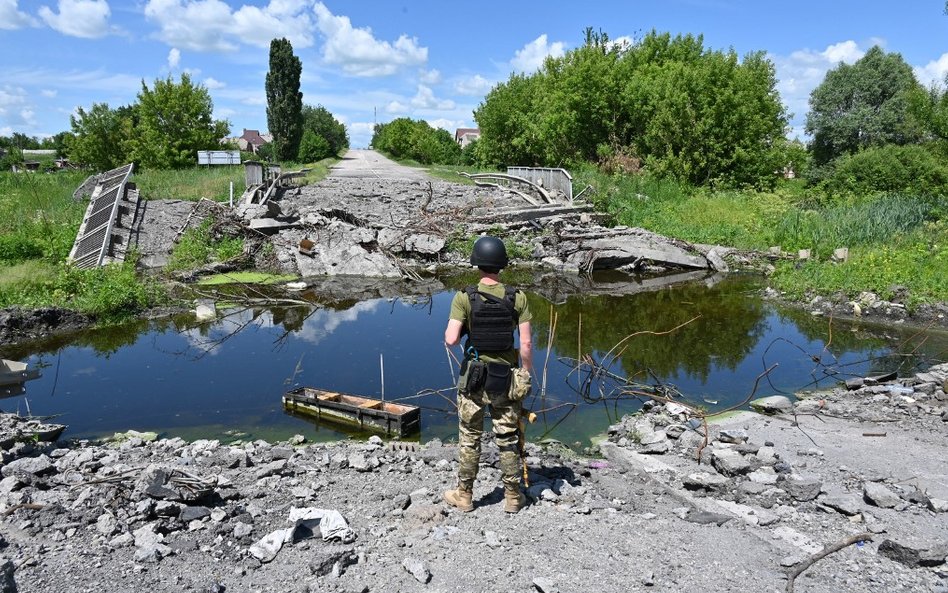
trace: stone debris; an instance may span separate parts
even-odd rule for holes
[[[412,557],[408,557],[403,560],[402,565],[404,569],[416,579],[419,583],[427,584],[431,579],[432,575],[426,563],[420,559]]]
[[[900,496],[885,486],[875,482],[867,482],[864,486],[863,495],[864,499],[869,503],[878,507],[887,508],[893,508],[902,503],[902,500]]]
[[[702,562],[722,562],[722,571],[682,572],[670,565],[651,577],[658,588],[670,574],[712,591],[733,588],[724,575],[742,572],[753,590],[767,590],[777,576],[766,569],[790,547],[812,555],[821,545],[859,529],[886,535],[891,542],[879,551],[902,559],[881,569],[876,553],[854,556],[855,570],[834,571],[821,593],[852,588],[852,578],[863,588],[931,590],[932,573],[918,569],[944,560],[935,532],[946,519],[944,496],[926,488],[838,464],[831,447],[800,445],[791,450],[768,441],[760,423],[796,432],[785,420],[753,416],[758,422],[720,429],[712,423],[706,440],[703,422],[680,404],[654,403],[608,427],[609,447],[633,454],[661,446],[665,450],[638,457],[648,470],[628,466],[618,458],[590,459],[553,441],[526,445],[532,504],[514,518],[500,512],[498,450],[490,436],[484,438],[475,514],[449,512],[440,492],[453,486],[457,449],[438,440],[409,446],[379,440],[305,445],[302,436],[285,443],[151,440],[130,433],[105,445],[18,443],[4,452],[0,499],[7,557],[13,558],[19,588],[42,593],[64,590],[202,590],[217,582],[231,590],[261,590],[255,583],[271,582],[277,590],[386,590],[428,586],[435,590],[529,589],[534,581],[522,571],[477,573],[459,569],[491,557],[520,565],[549,554],[548,534],[578,534],[597,545],[568,552],[582,566],[596,566],[603,549],[625,549],[654,563],[650,550],[681,546],[681,541],[712,537],[717,544],[705,552],[694,550]],[[936,395],[913,391],[914,403],[896,403],[888,388],[896,379],[883,379],[855,390],[844,389],[799,400],[793,407],[801,410],[817,396],[833,415],[904,412],[905,421],[926,430],[946,430],[940,418],[926,408]],[[548,573],[538,577],[543,590],[627,591],[628,581],[605,569],[593,582],[576,574]],[[929,535],[914,539],[905,529],[918,519]],[[898,385],[927,385],[911,378],[898,380]],[[650,580],[647,569],[632,579]],[[41,554],[35,541],[49,541]],[[782,542],[772,549],[760,543]]]

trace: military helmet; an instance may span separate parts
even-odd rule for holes
[[[504,243],[500,238],[492,236],[482,236],[475,241],[473,248],[470,261],[473,266],[500,269],[506,267],[509,261]]]

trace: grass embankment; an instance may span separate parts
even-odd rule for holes
[[[852,298],[864,290],[890,297],[893,284],[909,287],[912,303],[948,300],[948,223],[943,218],[948,209],[945,198],[887,195],[829,199],[805,188],[801,180],[782,181],[773,192],[737,191],[717,191],[684,187],[674,182],[657,180],[642,176],[605,176],[591,169],[576,173],[575,187],[593,186],[590,198],[600,208],[613,214],[618,224],[643,227],[652,231],[693,242],[763,250],[775,245],[792,254],[801,249],[811,249],[815,257],[809,262],[780,261],[771,282],[795,299],[810,294],[831,294],[842,291]],[[849,260],[843,264],[830,261],[833,250],[840,247],[849,247]]]
[[[87,176],[86,172],[64,171],[53,174],[17,174],[0,171],[0,308],[17,305],[28,307],[57,306],[93,315],[103,321],[117,321],[133,315],[166,299],[165,292],[156,278],[137,275],[133,261],[94,270],[76,270],[65,264],[86,208],[86,202],[75,202],[71,194]],[[144,199],[182,199],[196,201],[203,197],[222,202],[228,200],[230,183],[234,181],[236,201],[244,187],[244,167],[195,168],[175,171],[143,171],[132,176]],[[242,254],[242,239],[211,238],[206,226],[184,235],[173,255],[171,269],[180,269],[199,266],[210,261],[224,261]],[[328,175],[329,167],[339,159],[326,159],[317,163],[302,165],[296,163],[284,164],[283,170],[311,169],[300,183],[314,183]]]

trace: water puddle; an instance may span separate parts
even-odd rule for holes
[[[334,440],[354,434],[345,429],[284,413],[280,395],[302,385],[380,398],[384,363],[384,398],[422,407],[421,439],[456,437],[452,371],[442,338],[453,290],[441,286],[428,296],[370,298],[364,293],[347,293],[320,307],[247,307],[224,310],[214,323],[196,324],[191,316],[136,323],[23,346],[0,348],[0,355],[42,367],[43,377],[28,384],[28,394],[3,401],[2,410],[55,416],[69,427],[66,437],[92,438],[130,429],[151,430],[188,439],[284,439],[298,433],[312,440]],[[756,278],[697,279],[687,275],[673,282],[604,277],[577,287],[577,279],[561,279],[540,291],[552,300],[531,294],[537,378],[546,377],[546,390],[531,397],[528,405],[540,415],[537,423],[529,427],[529,438],[553,437],[571,445],[584,445],[623,413],[641,405],[636,399],[615,398],[619,378],[663,389],[707,410],[720,410],[744,401],[752,392],[759,396],[827,386],[848,377],[898,369],[903,373],[946,357],[948,335],[940,332],[878,327],[813,317],[802,311],[774,306],[759,299]],[[587,365],[576,371],[579,352],[587,363],[604,365],[594,377]],[[655,333],[624,339],[641,330]],[[448,286],[463,286],[463,280],[452,280]],[[555,317],[555,335],[549,339]]]

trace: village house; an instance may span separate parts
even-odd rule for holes
[[[455,133],[455,141],[463,148],[471,142],[480,138],[480,132],[479,128],[458,128]]]
[[[237,146],[239,150],[256,154],[261,146],[272,142],[272,135],[268,134],[260,134],[259,130],[251,129],[243,129],[242,135],[236,138],[225,139],[230,142],[234,142]]]

